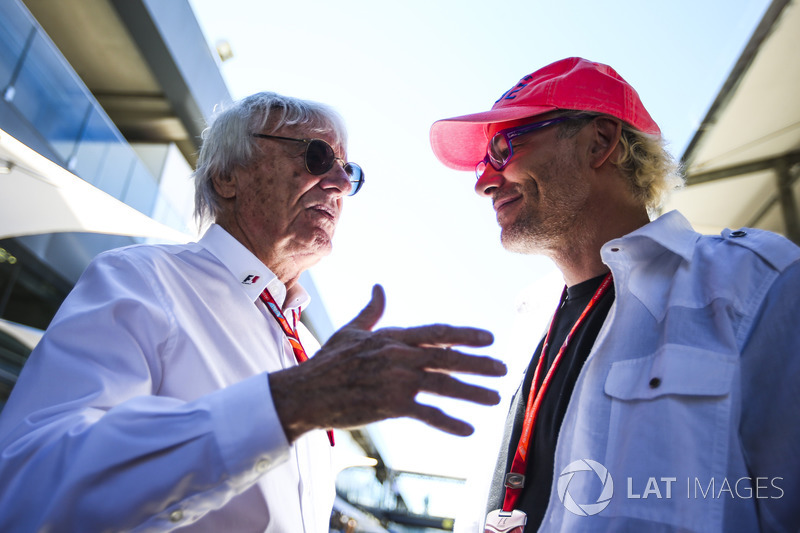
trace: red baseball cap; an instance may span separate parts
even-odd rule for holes
[[[598,112],[616,117],[644,133],[661,136],[660,130],[643,105],[636,91],[611,67],[576,57],[572,57],[555,62],[522,78],[519,82],[500,97],[489,111],[440,120],[432,125],[430,135],[432,149],[439,160],[448,167],[458,170],[472,170],[485,156],[488,139],[487,134],[487,124],[511,121],[536,116],[556,110],[574,110]]]

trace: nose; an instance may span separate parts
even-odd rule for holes
[[[337,196],[347,196],[351,191],[353,186],[348,175],[344,169],[345,162],[341,159],[337,158],[332,167],[327,173],[325,173],[320,181],[320,185],[323,189],[330,190],[338,190]]]
[[[490,165],[487,165],[483,173],[477,181],[475,187],[475,192],[482,197],[492,197],[493,193],[504,184],[505,180],[501,173],[497,171]]]

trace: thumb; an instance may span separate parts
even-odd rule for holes
[[[354,319],[349,322],[345,327],[349,327],[368,331],[372,329],[382,316],[385,308],[385,294],[381,285],[375,284],[373,287],[371,300]]]

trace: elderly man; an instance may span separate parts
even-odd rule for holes
[[[679,212],[670,212],[651,222],[647,211],[654,213],[664,193],[675,185],[674,164],[664,149],[660,131],[632,87],[609,66],[569,57],[524,77],[487,111],[436,122],[431,129],[432,148],[440,160],[453,169],[477,171],[476,193],[493,201],[504,247],[514,252],[548,255],[562,272],[566,286],[553,318],[512,403],[490,498],[485,531],[610,532],[707,532],[798,531],[800,526],[800,417],[796,399],[800,391],[800,338],[796,312],[800,274],[800,249],[778,235],[753,229],[726,230],[719,236],[699,236]]]
[[[302,272],[328,253],[345,196],[354,194],[364,181],[360,167],[346,160],[345,132],[340,117],[324,105],[262,92],[241,101],[220,113],[207,131],[195,175],[197,214],[215,221],[198,243],[173,246],[135,246],[107,252],[94,260],[63,305],[23,371],[0,420],[0,531],[94,532],[111,531],[298,532],[327,532],[333,498],[332,433],[324,429],[351,427],[390,417],[411,416],[452,434],[469,435],[471,426],[414,400],[420,390],[483,404],[497,404],[498,393],[455,380],[450,371],[498,376],[506,372],[501,362],[448,349],[455,345],[483,346],[492,342],[489,332],[441,325],[371,331],[383,312],[384,296],[381,287],[374,288],[371,302],[352,322],[340,330],[309,360],[318,347],[298,319],[310,298],[297,282]]]

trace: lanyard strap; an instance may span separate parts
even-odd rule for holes
[[[558,313],[566,298],[567,291],[565,287],[557,310],[551,320],[534,374],[526,406],[525,416],[520,438],[509,474],[506,477],[506,492],[503,505],[503,511],[508,512],[514,509],[517,500],[524,486],[524,478],[526,471],[529,448],[535,422],[544,396],[567,348],[572,337],[599,300],[606,292],[612,281],[612,276],[609,272],[603,280],[584,310],[570,330],[546,374],[540,388],[536,389]]]
[[[285,316],[266,287],[260,297],[285,334],[291,345],[298,364],[301,364],[308,360],[307,354],[301,343],[296,326],[297,318],[301,310],[293,314],[293,318],[294,326],[290,325]],[[333,430],[327,431],[329,441],[332,447],[335,444]]]

